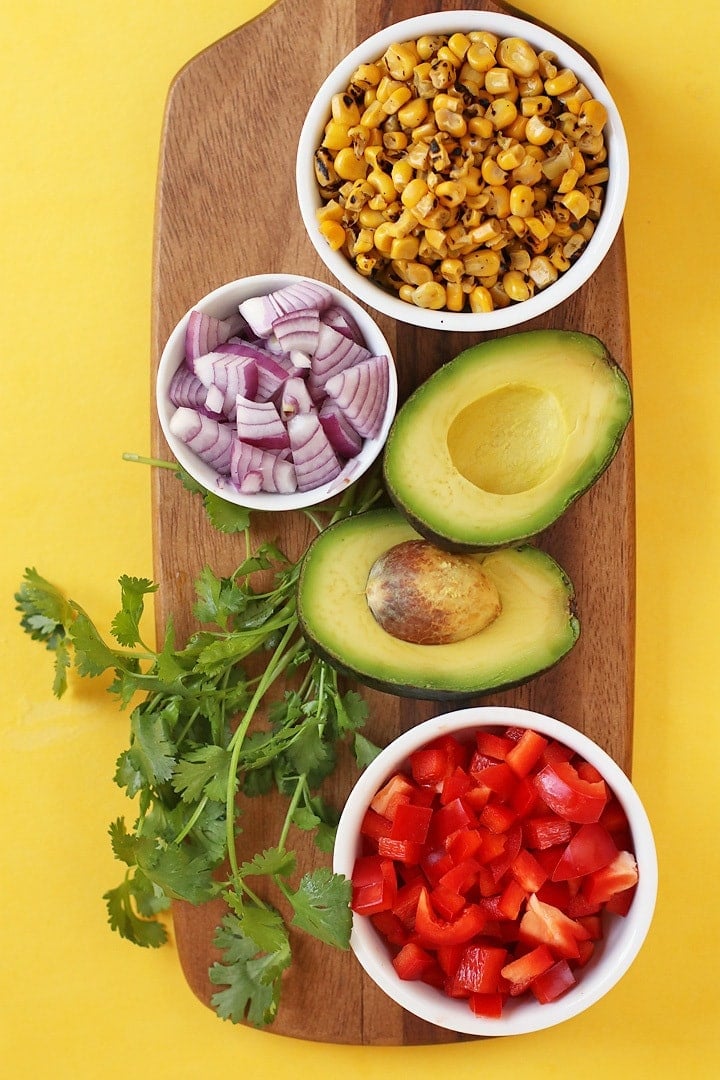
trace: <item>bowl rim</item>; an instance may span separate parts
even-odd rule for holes
[[[583,977],[569,993],[546,1005],[520,999],[508,1003],[501,1019],[475,1017],[465,1001],[454,1001],[430,986],[400,980],[392,966],[388,952],[368,918],[353,914],[350,947],[365,971],[384,992],[406,1010],[439,1027],[477,1036],[517,1035],[547,1029],[580,1014],[605,995],[620,981],[638,955],[651,925],[658,889],[657,854],[652,830],[644,805],[627,775],[605,750],[578,729],[547,715],[527,709],[493,705],[462,708],[434,716],[399,735],[367,766],[349,794],[338,825],[333,860],[333,872],[350,877],[359,846],[359,824],[372,796],[413,751],[441,734],[473,731],[480,727],[511,726],[528,727],[565,743],[596,767],[621,801],[628,815],[640,874],[634,900],[627,915],[611,921],[603,948],[583,970]],[[616,952],[612,965],[602,965],[602,957],[609,943]]]
[[[296,189],[301,217],[310,241],[323,262],[341,285],[367,305],[400,322],[432,329],[481,333],[521,326],[557,307],[585,284],[603,261],[620,230],[628,194],[630,165],[626,134],[615,100],[599,72],[570,43],[545,27],[517,16],[480,10],[435,11],[393,23],[360,42],[326,76],[310,104],[300,132],[296,158]],[[323,127],[329,114],[332,93],[344,91],[357,64],[380,55],[394,41],[415,39],[425,32],[444,30],[450,33],[478,29],[542,41],[542,46],[554,51],[564,66],[570,67],[595,96],[600,96],[608,111],[607,131],[611,142],[612,165],[606,191],[605,204],[596,229],[581,256],[551,285],[524,301],[486,313],[435,311],[419,308],[386,291],[353,269],[347,258],[340,251],[333,251],[318,231],[315,212],[321,204],[312,166],[314,152],[321,139]]]
[[[367,312],[358,301],[335,286],[303,274],[278,272],[251,275],[226,282],[216,287],[192,304],[174,326],[161,352],[155,379],[155,405],[165,441],[177,462],[206,490],[235,505],[249,509],[284,512],[312,507],[338,496],[363,475],[381,454],[397,409],[398,383],[394,356],[387,339],[371,313]],[[328,290],[336,303],[346,309],[356,321],[365,340],[372,340],[372,352],[386,354],[389,362],[389,389],[387,406],[381,430],[374,439],[366,439],[360,453],[346,464],[339,476],[327,484],[308,492],[246,494],[223,482],[218,473],[199,458],[169,430],[169,419],[176,409],[169,400],[168,389],[172,376],[184,357],[185,330],[192,311],[199,310],[218,317],[227,317],[243,299],[268,293],[290,284],[302,281],[314,282]]]

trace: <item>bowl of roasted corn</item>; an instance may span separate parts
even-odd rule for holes
[[[306,231],[319,256],[338,282],[361,302],[394,319],[426,328],[480,332],[509,328],[538,317],[566,300],[590,278],[611,247],[622,221],[629,180],[628,147],[621,119],[609,90],[595,68],[567,42],[536,24],[505,14],[467,10],[429,13],[388,26],[358,45],[326,77],[310,105],[299,139],[296,167],[297,195]]]

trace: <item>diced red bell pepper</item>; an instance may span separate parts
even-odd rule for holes
[[[441,784],[449,772],[449,764],[447,755],[439,746],[420,748],[410,756],[410,770],[413,778],[418,785],[435,787]]]
[[[390,837],[380,837],[377,843],[378,853],[382,856],[407,865],[419,865],[423,852],[423,844],[408,840],[401,840]]]
[[[439,844],[444,842],[446,838],[459,829],[475,823],[473,816],[468,810],[463,800],[459,798],[439,808],[433,816],[428,835],[428,840],[433,844]]]
[[[410,936],[409,931],[393,911],[389,910],[376,913],[370,916],[371,922],[379,934],[389,943],[393,945],[400,946],[406,944]]]
[[[515,812],[518,818],[528,817],[533,809],[539,802],[539,797],[531,778],[527,777],[519,778],[509,804]]]
[[[577,983],[575,977],[566,960],[562,959],[557,962],[549,969],[540,975],[530,983],[530,988],[538,1001],[542,1003],[548,1003],[555,1000]]]
[[[374,811],[393,821],[398,804],[410,801],[417,788],[403,775],[398,773],[392,776],[388,782],[378,791],[369,804]]]
[[[455,975],[455,984],[473,993],[482,994],[497,993],[502,989],[501,972],[508,959],[508,950],[497,946],[481,944],[466,947]]]
[[[525,991],[533,979],[551,968],[556,961],[552,952],[547,945],[538,945],[533,949],[506,964],[502,969],[501,973],[504,979],[510,983],[510,996],[517,996]]]
[[[457,917],[465,906],[467,901],[461,893],[442,883],[434,887],[430,894],[430,899],[433,910],[442,918],[449,921]]]
[[[496,802],[488,802],[481,812],[478,818],[478,823],[495,833],[505,833],[516,822],[516,813],[511,807],[505,804]]]
[[[578,941],[579,956],[578,960],[573,962],[574,967],[583,967],[587,964],[594,954],[595,950],[595,940]]]
[[[465,894],[472,888],[477,879],[477,874],[481,865],[477,860],[470,858],[455,865],[440,878],[439,884],[453,891]]]
[[[576,770],[570,762],[557,761],[553,764],[547,765],[535,776],[534,783],[542,799],[554,812],[567,821],[584,824],[599,821],[608,799],[608,791],[604,780],[594,782],[581,779]]]
[[[465,770],[458,766],[454,771],[443,779],[440,794],[440,801],[442,805],[446,805],[455,799],[464,796],[468,792],[472,785],[472,780]]]
[[[465,949],[465,945],[461,944],[455,945],[442,945],[437,948],[436,953],[439,965],[447,978],[454,978],[456,972],[461,960]]]
[[[494,732],[489,729],[479,729],[476,735],[476,746],[479,753],[487,757],[492,758],[498,761],[504,761],[509,751],[514,747],[515,743],[510,739],[503,735]]]
[[[602,904],[610,900],[615,895],[633,887],[637,884],[638,876],[636,860],[630,852],[623,851],[618,853],[614,860],[608,865],[594,872],[586,877],[581,891],[590,903]]]
[[[557,956],[569,959],[577,959],[579,955],[577,941],[588,938],[587,931],[578,923],[556,907],[539,901],[536,895],[531,895],[528,900],[526,909],[519,926],[519,940],[536,945],[545,944],[551,947]]]
[[[526,821],[523,825],[526,843],[531,849],[544,849],[569,843],[573,832],[571,823],[554,815],[546,815],[544,816],[535,816]]]
[[[517,779],[509,765],[505,762],[491,764],[472,773],[475,780],[479,783],[490,788],[504,802],[510,801],[516,785]]]
[[[423,844],[427,838],[428,831],[433,812],[431,807],[418,806],[412,803],[398,805],[392,825],[390,835],[391,839],[407,841]]]
[[[499,993],[489,994],[470,994],[469,1001],[469,1006],[474,1015],[488,1019],[497,1019],[501,1017],[505,998],[503,994]]]
[[[599,823],[582,824],[567,845],[552,874],[552,881],[563,881],[572,878],[583,877],[611,863],[617,855],[616,845],[607,830]]]
[[[451,870],[455,863],[455,860],[451,854],[442,847],[429,849],[426,847],[422,856],[420,865],[430,885],[437,885],[443,874]]]
[[[503,850],[500,854],[491,859],[488,865],[494,879],[499,882],[507,872],[521,850],[523,839],[523,830],[518,824],[503,834],[505,842]]]
[[[540,760],[540,764],[544,765],[570,761],[574,756],[572,749],[554,740],[550,740],[547,746],[543,749]]]
[[[445,921],[438,919],[431,907],[428,891],[422,888],[418,901],[415,923],[415,927],[418,943],[425,947],[435,947],[442,945],[463,944],[481,932],[485,923],[485,915],[477,904],[468,904],[455,921]]]
[[[627,915],[632,904],[636,890],[634,886],[612,895],[605,903],[604,909],[609,913],[623,917]]]
[[[394,865],[391,860],[372,855],[358,858],[354,866],[352,876],[352,909],[359,914],[369,915],[392,909],[397,897],[397,879]]]
[[[498,912],[501,917],[509,920],[513,920],[517,919],[528,895],[523,888],[516,880],[511,878],[505,886],[500,896],[498,904]]]
[[[417,980],[421,978],[426,971],[436,963],[433,956],[414,942],[410,941],[402,947],[392,960],[392,964],[400,979],[407,981]]]
[[[425,887],[420,880],[400,887],[397,892],[396,898],[392,908],[393,913],[399,918],[403,925],[411,929],[414,928],[417,906],[420,894]]]
[[[361,835],[376,841],[382,836],[389,836],[392,828],[392,822],[387,818],[377,813],[372,807],[368,807],[361,823],[360,829]]]
[[[522,778],[527,776],[537,763],[548,744],[548,740],[538,733],[530,729],[526,729],[518,740],[507,753],[505,760],[517,777]]]
[[[483,843],[482,833],[477,828],[465,827],[448,836],[446,843],[446,850],[451,857],[454,863],[461,862],[478,854],[482,847]]]
[[[462,798],[466,806],[475,813],[479,813],[488,802],[493,794],[490,788],[485,785],[475,783],[463,794]]]
[[[510,872],[522,887],[529,893],[537,892],[542,885],[547,879],[548,875],[546,871],[532,853],[523,848],[517,855],[510,867]]]

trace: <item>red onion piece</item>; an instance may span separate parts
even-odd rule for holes
[[[297,489],[295,465],[280,454],[275,454],[257,447],[248,445],[236,438],[233,442],[230,466],[230,475],[234,484],[240,489],[248,473],[260,473],[262,478],[262,488],[263,492],[290,494]]]
[[[317,309],[304,308],[278,317],[273,323],[273,334],[284,352],[290,354],[296,350],[310,357],[316,350],[318,343],[320,327],[320,314]]]
[[[236,413],[236,398],[240,395],[250,398],[257,397],[259,377],[256,361],[249,356],[217,351],[196,358],[194,362],[195,372],[202,384],[208,388],[215,387],[222,395],[222,403],[220,409],[213,409],[222,413],[230,420],[234,420]],[[218,401],[217,394],[213,394],[211,401],[214,407]]]
[[[305,380],[298,376],[287,379],[283,385],[281,394],[279,411],[282,419],[286,421],[293,415],[312,411],[315,407],[307,388]]]
[[[189,407],[201,412],[208,411],[206,407],[207,388],[203,384],[184,362],[176,371],[171,379],[168,391],[168,395],[171,402],[175,407]]]
[[[333,300],[332,294],[323,286],[318,283],[303,280],[291,284],[264,296],[250,298],[239,304],[239,311],[254,333],[261,338],[267,338],[271,334],[274,320],[289,312],[309,308],[315,308],[321,311],[330,306]]]
[[[375,438],[381,429],[389,392],[389,360],[385,355],[371,357],[350,368],[345,369],[327,381],[324,388],[329,399],[334,400],[358,433],[365,438]]]
[[[228,423],[221,423],[190,408],[180,407],[172,416],[169,423],[169,430],[205,462],[223,476],[229,474],[233,444],[236,440],[233,428]]]
[[[288,378],[289,372],[276,360],[267,355],[256,362],[258,377],[258,386],[255,396],[257,401],[267,401],[272,398]]]
[[[348,311],[347,311],[338,304],[333,304],[321,313],[321,318],[322,322],[331,327],[360,345],[364,345],[364,339],[360,330],[356,322]]]
[[[363,439],[353,427],[336,402],[327,399],[323,404],[319,412],[319,419],[325,433],[332,447],[341,458],[350,459],[358,455],[363,445]]]
[[[298,414],[290,418],[287,425],[292,453],[297,479],[297,486],[299,491],[309,491],[331,482],[341,471],[341,465],[320,423],[319,416],[315,412]]]
[[[185,352],[187,360],[192,361],[199,356],[212,352],[247,325],[245,321],[239,313],[228,318],[222,320],[194,309],[190,314],[186,328],[185,343]]]
[[[238,395],[236,409],[236,423],[238,435],[241,441],[269,450],[279,450],[289,446],[289,437],[285,426],[275,405],[271,402],[255,401]]]
[[[311,359],[311,370],[308,380],[308,386],[312,396],[318,399],[324,393],[326,381],[344,370],[369,358],[371,354],[365,347],[357,344],[333,328],[322,324],[319,335],[318,347]]]

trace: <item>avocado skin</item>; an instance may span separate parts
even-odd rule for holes
[[[598,336],[570,330],[533,330],[511,334],[472,346],[445,364],[413,392],[399,411],[389,433],[383,458],[383,477],[386,490],[393,504],[421,536],[448,551],[458,553],[482,552],[531,540],[553,524],[584,494],[597,482],[615,458],[633,414],[632,389],[623,370]],[[519,527],[508,528],[506,536],[483,537],[484,522],[479,521],[469,537],[463,537],[463,529],[454,530],[452,520],[446,519],[441,526],[438,518],[419,512],[412,499],[402,496],[402,478],[396,482],[394,464],[397,444],[404,438],[404,423],[418,405],[427,410],[427,402],[451,380],[464,365],[481,365],[492,361],[500,349],[520,349],[544,342],[556,342],[558,347],[580,347],[588,351],[594,365],[604,370],[606,379],[613,389],[613,405],[618,413],[603,432],[606,442],[599,453],[596,445],[591,466],[587,468],[564,490],[558,489],[553,500],[546,503],[537,516]],[[453,472],[448,472],[448,482],[452,482]]]
[[[297,587],[297,608],[301,632],[315,653],[340,673],[374,690],[400,697],[432,701],[466,701],[520,686],[554,667],[575,645],[581,633],[574,588],[568,576],[555,560],[532,544],[515,545],[511,551],[542,565],[543,573],[550,573],[561,597],[564,636],[555,643],[556,651],[545,663],[540,663],[519,674],[507,674],[465,687],[437,686],[429,685],[430,680],[404,678],[403,670],[398,670],[396,678],[383,678],[373,674],[371,659],[362,670],[342,656],[339,649],[330,647],[318,633],[307,611],[306,599],[307,577],[318,547],[340,539],[349,529],[366,527],[377,536],[385,526],[403,526],[408,534],[411,530],[404,517],[393,508],[369,511],[331,526],[312,542],[303,560]],[[362,608],[367,607],[363,593],[358,599],[360,606],[354,610],[339,610],[335,624],[355,628]],[[446,658],[453,646],[408,646],[413,650],[423,650],[425,660],[432,656],[432,649],[442,648]],[[380,648],[391,647],[394,639],[383,632]],[[513,642],[508,641],[508,655],[512,654]],[[387,547],[397,542],[393,538]],[[364,569],[369,572],[370,564]],[[401,648],[408,648],[407,642]]]

